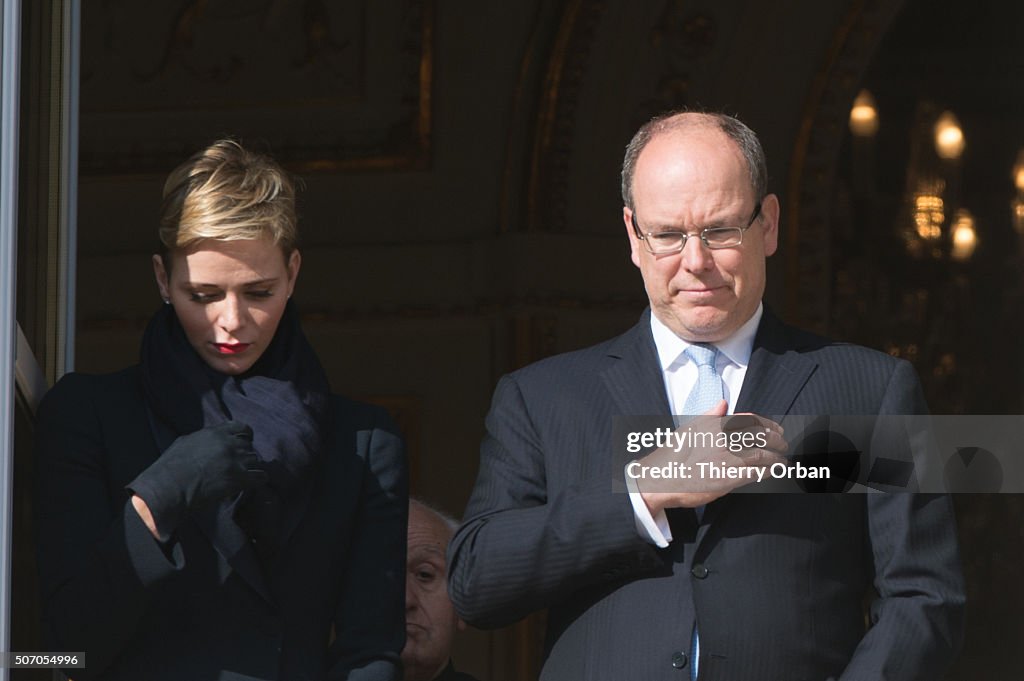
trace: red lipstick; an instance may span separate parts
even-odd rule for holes
[[[222,354],[238,354],[246,350],[252,344],[244,343],[235,343],[231,344],[227,343],[213,343],[214,347]]]

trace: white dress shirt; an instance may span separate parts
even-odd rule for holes
[[[698,376],[698,367],[684,352],[692,344],[680,338],[651,312],[651,328],[663,376],[670,409],[674,415],[685,405],[688,396],[696,384]],[[719,351],[716,362],[716,370],[723,380],[725,397],[728,403],[728,415],[733,413],[749,363],[755,337],[763,312],[763,305],[759,304],[753,316],[732,335],[715,345]],[[626,480],[631,502],[633,506],[638,532],[659,547],[667,547],[673,538],[664,510],[652,516],[636,486],[636,482],[627,475]]]

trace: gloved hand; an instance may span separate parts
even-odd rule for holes
[[[253,432],[249,426],[235,421],[228,421],[177,438],[157,460],[135,478],[127,487],[143,500],[153,516],[161,539],[166,540],[182,521],[189,510],[211,505],[266,482],[267,476],[253,448]]]

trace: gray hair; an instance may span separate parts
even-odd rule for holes
[[[421,499],[414,497],[409,498],[410,507],[417,506],[427,512],[432,514],[441,521],[449,532],[453,535],[460,526],[460,522],[449,514],[439,509],[433,505]]]
[[[621,170],[621,192],[624,205],[633,211],[634,207],[632,186],[637,161],[642,151],[653,138],[660,134],[689,128],[709,125],[717,128],[735,143],[746,161],[752,189],[758,201],[767,194],[767,168],[765,154],[756,133],[735,117],[718,112],[695,112],[684,110],[676,110],[655,117],[642,126],[635,134],[627,146]]]

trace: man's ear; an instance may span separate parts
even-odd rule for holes
[[[624,205],[622,214],[625,227],[630,244],[631,254],[631,260],[636,267],[640,268],[640,241],[636,235],[632,221],[632,210]]]
[[[169,301],[170,297],[169,277],[164,264],[162,256],[158,254],[152,255],[152,263],[155,277],[159,292],[164,301]]]
[[[762,214],[760,219],[763,236],[765,257],[770,256],[776,252],[778,246],[780,207],[778,197],[774,194],[768,194],[764,199],[762,205]]]

